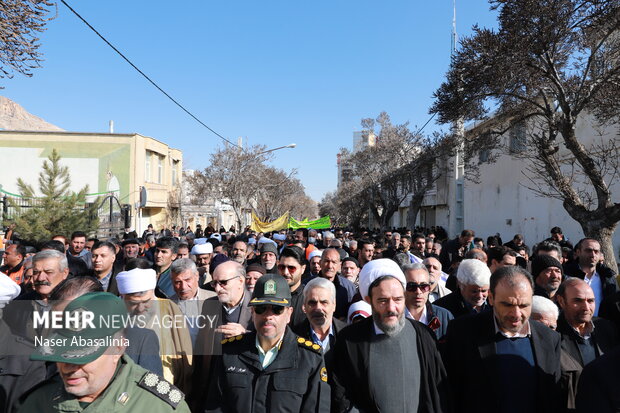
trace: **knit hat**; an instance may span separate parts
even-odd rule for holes
[[[562,265],[558,260],[551,256],[545,254],[541,254],[533,258],[531,267],[532,275],[534,279],[544,270],[550,267],[555,267],[559,268],[562,275],[564,275]]]

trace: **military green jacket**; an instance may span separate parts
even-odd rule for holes
[[[109,385],[97,399],[82,409],[76,397],[65,392],[62,380],[57,376],[41,384],[25,400],[18,413],[53,413],[58,412],[69,413],[73,412],[96,413],[135,412],[162,413],[190,413],[182,392],[161,377],[137,365],[127,356],[123,355],[119,362],[121,363],[119,370]]]

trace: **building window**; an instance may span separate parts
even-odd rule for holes
[[[510,141],[509,148],[511,153],[523,153],[526,149],[526,129],[524,120],[514,124],[510,131]]]
[[[177,175],[178,171],[179,161],[173,161],[172,170],[172,185],[175,186],[177,185]]]
[[[164,161],[164,157],[159,155],[157,156],[158,162],[157,181],[158,184],[162,184],[163,182],[163,171],[164,165],[163,167]]]
[[[489,161],[489,158],[490,152],[488,148],[486,149],[480,149],[479,152],[478,157],[479,155],[479,163],[485,163]]]
[[[150,182],[151,180],[151,154],[153,154],[149,151],[146,151],[145,162],[145,182]]]

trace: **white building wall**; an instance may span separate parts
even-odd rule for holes
[[[508,155],[502,155],[496,162],[479,164],[480,183],[476,184],[471,181],[465,180],[464,202],[465,206],[465,228],[476,230],[476,235],[485,239],[488,235],[500,234],[504,242],[510,241],[517,232],[524,235],[526,244],[531,247],[536,243],[550,236],[549,230],[555,226],[561,227],[565,236],[574,244],[584,236],[579,224],[566,213],[560,200],[538,196],[523,185],[532,185],[521,171],[525,170],[525,161]],[[577,123],[577,135],[586,138],[581,141],[585,143],[594,139],[601,139],[601,133],[594,129],[585,118]],[[620,231],[616,231],[613,240],[614,250],[617,258],[620,246]],[[614,202],[620,202],[620,185],[616,184],[611,187]],[[604,139],[616,139],[615,132],[610,132]]]

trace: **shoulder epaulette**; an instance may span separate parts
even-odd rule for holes
[[[169,404],[176,409],[179,403],[183,400],[184,396],[183,392],[163,378],[152,372],[147,372],[142,378],[138,384],[138,386],[148,391]]]
[[[296,340],[300,347],[307,348],[305,349],[311,350],[319,354],[322,354],[322,347],[318,344],[313,343],[313,342],[302,337],[298,337],[297,340]]]
[[[221,344],[231,343],[235,341],[240,341],[244,336],[244,334],[240,335],[239,335],[225,339],[224,338],[221,342]]]

